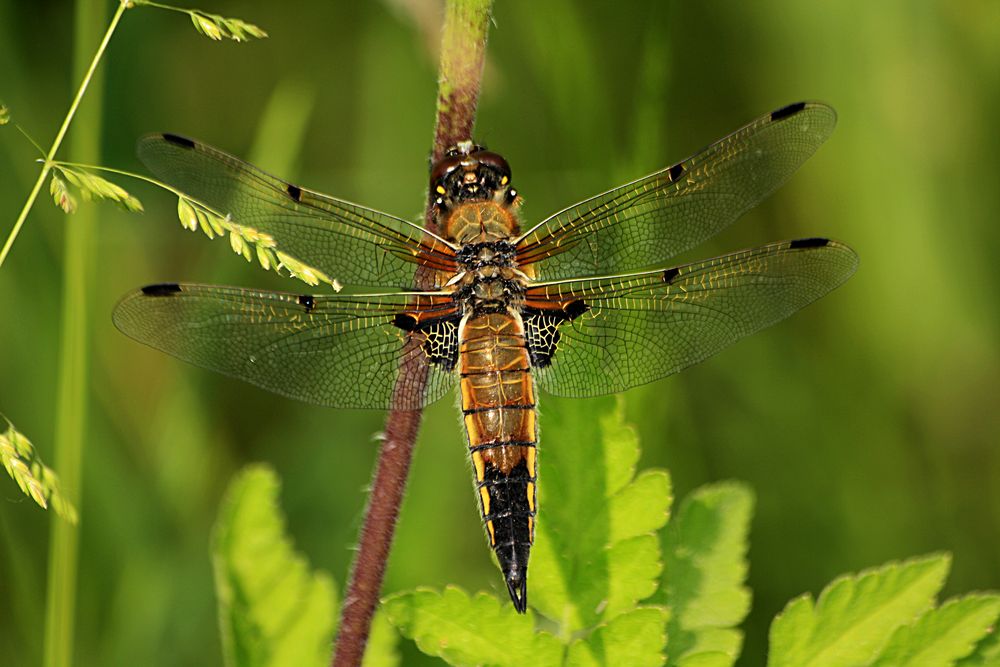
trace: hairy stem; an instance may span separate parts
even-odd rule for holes
[[[420,411],[392,410],[387,417],[384,440],[380,453],[349,586],[343,603],[333,667],[353,667],[361,663],[380,591],[422,415]],[[442,38],[436,125],[432,155],[435,162],[455,143],[471,139],[478,100],[492,0],[448,0]],[[418,355],[406,354],[397,387],[425,384],[428,370]],[[434,233],[431,203],[433,199],[430,192],[425,217],[427,228]],[[427,287],[428,275],[419,269],[414,280],[418,288]],[[411,339],[407,347],[417,343]]]
[[[447,4],[439,69],[439,86],[433,158],[435,162],[441,158],[446,150],[460,141],[471,139],[480,90],[480,84],[484,61],[489,18],[492,0],[450,0]]]
[[[94,207],[84,207],[66,228],[65,239],[54,466],[59,470],[68,498],[80,508],[83,452],[87,421],[89,285],[95,258],[92,251],[92,232],[95,220]],[[47,585],[44,661],[45,667],[69,667],[73,657],[77,581],[79,528],[65,521],[52,520]],[[106,16],[104,0],[77,0],[75,14],[74,76],[83,76],[83,82],[56,140],[47,156],[40,182],[51,167],[52,160],[88,84],[99,90],[103,83],[101,77],[94,77],[95,69],[126,5],[120,5],[93,59],[87,61]],[[79,117],[75,131],[69,143],[69,151],[74,159],[91,162],[99,161],[102,106],[99,92]]]
[[[0,266],[2,266],[32,207],[52,167],[51,163],[65,136],[108,44],[124,12],[130,6],[123,0],[120,3],[99,46],[83,76],[82,82],[57,134],[47,154],[38,178],[13,227],[0,252]]]

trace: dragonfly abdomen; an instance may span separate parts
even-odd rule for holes
[[[522,613],[526,607],[526,569],[534,532],[537,430],[534,387],[523,324],[518,314],[507,312],[492,312],[467,316],[460,327],[459,370],[461,377],[462,411],[476,479],[476,486],[487,535],[496,554],[515,606]]]

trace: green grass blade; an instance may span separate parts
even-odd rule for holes
[[[92,245],[95,217],[93,207],[86,207],[65,230],[63,285],[54,466],[59,472],[69,498],[78,506],[82,491],[82,464],[87,425],[89,374],[89,288],[95,262]],[[70,139],[69,152],[71,159],[89,162],[99,162],[102,131],[102,95],[104,76],[96,73],[99,59],[121,14],[119,8],[99,47],[98,38],[106,16],[106,3],[99,0],[78,0],[75,13],[73,81],[84,81],[48,157],[52,158],[89,83],[92,94],[87,106],[76,115],[75,131]],[[63,521],[52,522],[48,566],[44,652],[44,667],[67,667],[73,662],[79,541],[78,528]]]

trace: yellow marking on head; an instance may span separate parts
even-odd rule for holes
[[[492,520],[488,520],[486,525],[489,533],[490,538],[491,546],[495,546],[496,545],[494,524]]]
[[[484,485],[484,487],[480,487],[480,494],[482,502],[482,511],[483,515],[488,515],[490,511],[490,497],[487,489]]]
[[[506,185],[509,181],[508,177],[506,175],[501,177],[501,185]]]
[[[438,185],[436,189],[436,192],[440,194],[445,194],[446,192],[445,188],[443,186],[439,185]]]
[[[529,482],[526,489],[528,502],[530,511],[535,511],[535,486],[533,482]],[[530,516],[529,519],[530,522]]]

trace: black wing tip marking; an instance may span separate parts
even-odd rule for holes
[[[161,136],[164,141],[186,149],[192,149],[196,147],[196,143],[191,139],[170,133],[163,133]]]
[[[286,187],[287,194],[295,201],[300,203],[302,192],[301,188],[292,184],[288,184]]]
[[[677,164],[669,168],[668,172],[671,182],[677,181],[684,172],[686,170],[682,164]]]
[[[672,268],[664,270],[662,278],[663,282],[667,284],[671,284],[674,279],[678,276],[680,271],[679,268]]]
[[[778,121],[792,116],[802,111],[806,106],[806,102],[798,102],[787,105],[776,110],[771,113],[770,118],[771,121]]]
[[[161,297],[171,296],[182,291],[182,289],[180,285],[176,283],[162,283],[160,284],[155,284],[142,287],[141,291],[144,296]]]
[[[831,240],[827,238],[815,237],[811,238],[807,238],[794,240],[789,243],[789,249],[799,249],[824,247],[830,244]]]

